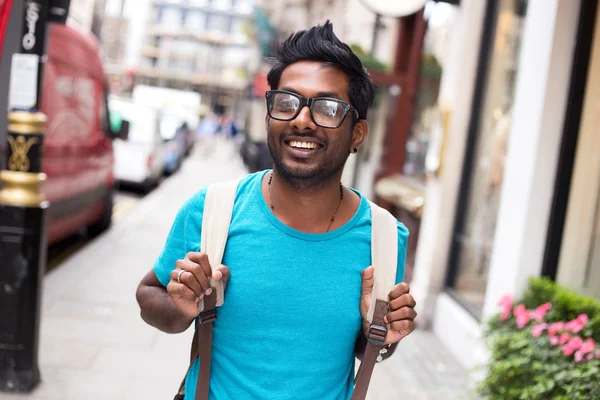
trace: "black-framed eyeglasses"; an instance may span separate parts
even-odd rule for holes
[[[348,112],[352,112],[359,120],[359,115],[356,109],[348,103],[338,99],[325,97],[309,98],[304,97],[292,92],[281,90],[272,90],[266,92],[266,98],[268,114],[273,119],[281,121],[290,121],[296,118],[305,105],[309,107],[312,120],[316,125],[325,128],[334,129],[341,126]]]

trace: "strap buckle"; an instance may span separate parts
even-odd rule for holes
[[[199,324],[202,324],[212,322],[216,320],[217,316],[217,312],[216,308],[212,308],[214,309],[207,310],[199,314],[198,319],[199,317]]]
[[[379,325],[372,323],[370,326],[367,337],[369,343],[374,344],[372,345],[380,346],[384,344],[387,334],[388,330],[386,326]]]

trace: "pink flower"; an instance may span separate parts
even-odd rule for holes
[[[571,337],[568,333],[564,333],[560,336],[558,344],[563,345],[567,343],[571,338]]]
[[[575,319],[565,324],[565,330],[568,330],[574,332],[572,333],[576,333],[580,332],[587,323],[589,320],[588,316],[585,314],[581,314]]]
[[[559,337],[554,335],[550,335],[550,343],[553,345],[558,345],[559,343]]]
[[[581,346],[579,350],[580,351],[585,355],[585,354],[593,352],[593,351],[595,348],[596,343],[595,342],[592,338],[588,338]]]
[[[564,323],[562,322],[557,322],[552,324],[551,324],[548,330],[549,335],[553,336],[560,332],[564,327]]]
[[[499,300],[498,305],[502,307],[502,312],[500,318],[501,321],[504,321],[510,317],[511,310],[513,302],[513,298],[509,295],[505,295]]]
[[[538,322],[541,322],[546,314],[552,307],[551,303],[546,303],[544,304],[539,306],[534,310],[533,315],[534,319]]]
[[[575,354],[575,360],[579,362],[582,361],[583,357],[587,354],[588,354],[587,359],[590,360],[594,357],[592,353],[594,349],[596,344],[594,340],[592,338],[588,338],[581,346],[577,352]]]
[[[513,311],[515,317],[519,317],[519,316],[524,314],[528,314],[528,312],[526,308],[523,304],[520,304],[516,306]]]
[[[571,346],[569,346],[568,344],[563,347],[562,351],[565,356],[570,356],[574,353],[576,349]]]
[[[544,323],[537,325],[532,328],[532,333],[533,337],[539,337],[545,330],[548,326],[548,324],[547,323]]]
[[[582,346],[583,342],[583,340],[579,337],[572,337],[568,344],[570,346],[577,350],[578,349]]]
[[[585,314],[580,314],[577,318],[577,320],[580,324],[585,325],[586,325],[589,320],[589,317]]]
[[[503,307],[508,306],[512,307],[513,301],[513,300],[512,296],[508,295],[503,295],[505,296],[502,296],[498,303],[499,306]]]
[[[529,313],[523,304],[519,304],[521,305],[516,306],[513,312],[515,317],[516,317],[516,323],[518,328],[521,329],[529,322],[531,318]]]

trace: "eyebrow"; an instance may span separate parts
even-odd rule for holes
[[[344,101],[340,95],[336,92],[318,92],[316,96],[314,97],[330,97],[338,99]],[[283,90],[295,93],[302,96],[300,93],[292,88],[288,87],[284,87],[280,89]]]

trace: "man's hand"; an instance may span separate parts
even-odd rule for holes
[[[189,252],[184,259],[176,261],[176,269],[171,272],[170,276],[171,280],[167,286],[167,290],[168,294],[180,312],[191,320],[199,315],[198,306],[199,300],[211,294],[213,290],[210,285],[210,277],[216,280],[222,280],[225,287],[226,286],[230,272],[228,267],[221,265],[213,269],[210,264],[206,253],[198,252]]]
[[[392,344],[396,343],[414,331],[415,327],[414,320],[417,315],[414,309],[416,303],[412,295],[409,294],[410,289],[408,283],[402,282],[395,286],[389,294],[389,312],[385,318],[388,330],[385,342],[385,344]],[[362,278],[362,291],[360,307],[361,313],[363,320],[363,330],[366,337],[370,324],[367,319],[368,310],[371,302],[374,280],[374,268],[371,266],[361,272]]]

